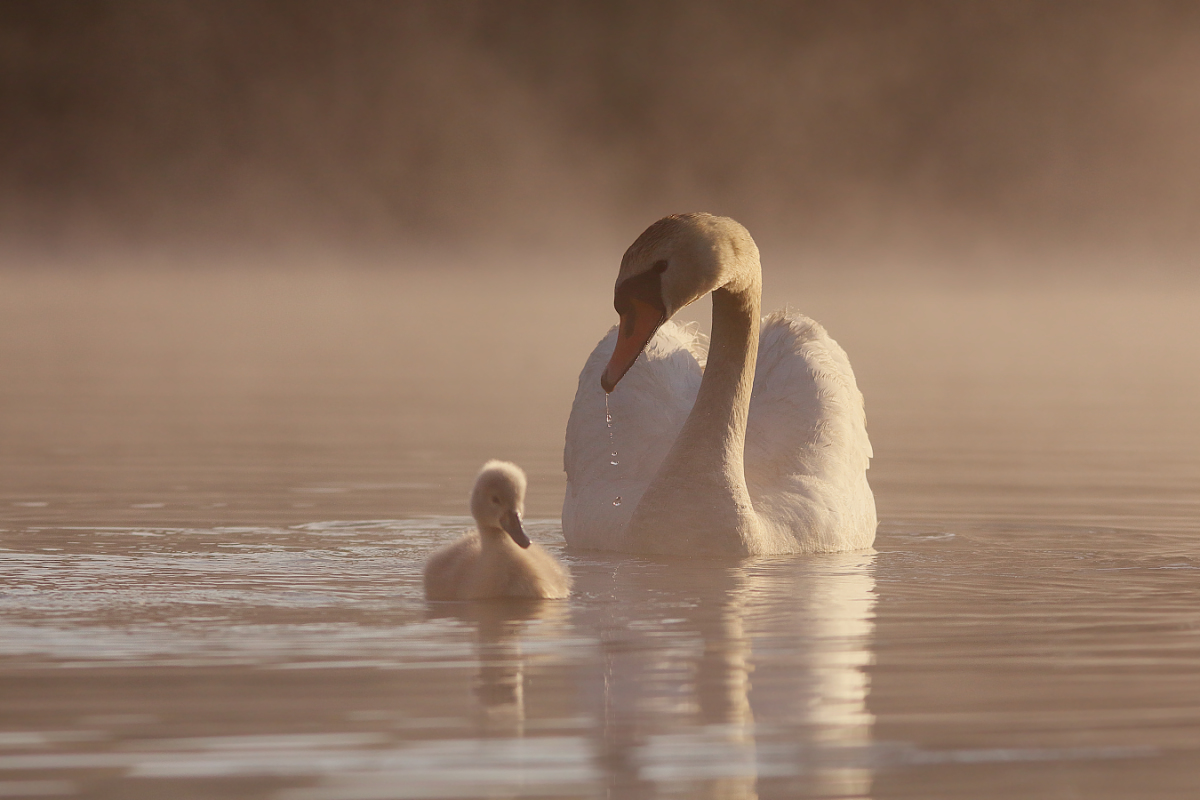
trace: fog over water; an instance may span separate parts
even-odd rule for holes
[[[1184,2],[469,2],[5,2],[0,10],[0,796],[260,798],[266,800],[528,796],[756,800],[792,798],[1192,798],[1200,771],[1200,225],[1200,4]],[[762,249],[764,312],[787,306],[816,318],[847,351],[866,403],[879,531],[872,551],[729,561],[639,558],[566,549],[561,530],[563,434],[582,363],[614,322],[613,282],[624,248],[662,214],[704,209],[743,221]],[[526,529],[572,570],[573,596],[541,605],[426,603],[419,570],[431,552],[469,527],[465,498],[481,462],[512,458],[529,472]],[[708,326],[705,299],[678,316]]]

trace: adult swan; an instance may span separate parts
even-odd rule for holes
[[[794,312],[776,312],[760,322],[761,272],[758,248],[746,229],[732,219],[705,214],[667,216],[650,226],[625,253],[616,284],[614,304],[621,321],[596,347],[582,370],[567,429],[564,459],[568,485],[563,511],[564,538],[574,547],[654,554],[739,556],[844,551],[870,547],[876,533],[876,505],[865,475],[872,453],[866,430],[862,397],[845,353],[816,322]],[[681,308],[712,292],[712,332],[705,365],[704,337],[693,328],[667,321]]]

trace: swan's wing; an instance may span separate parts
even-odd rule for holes
[[[568,482],[563,511],[563,532],[568,543],[575,547],[609,549],[617,545],[633,511],[675,439],[693,405],[701,379],[706,340],[694,324],[685,326],[667,321],[608,398],[608,410],[612,418],[611,439],[606,417],[605,395],[599,379],[616,345],[616,327],[598,344],[583,367],[567,427],[564,462]]]
[[[794,311],[773,313],[763,321],[747,433],[745,460],[747,481],[756,511],[778,531],[802,540],[805,552],[848,548],[832,544],[835,539],[859,541],[858,547],[869,546],[875,534],[875,506],[865,475],[873,451],[867,435],[863,400],[846,354],[818,323]]]

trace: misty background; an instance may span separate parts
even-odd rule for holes
[[[819,320],[849,353],[864,396],[875,455],[870,475],[883,519],[971,503],[978,514],[1063,496],[1093,511],[1130,486],[1193,495],[1200,475],[1200,258],[1200,3],[1184,2],[306,2],[0,0],[0,524],[171,524],[392,517],[424,511],[460,514],[472,474],[487,457],[513,458],[531,472],[530,514],[555,517],[562,501],[562,435],[583,360],[613,323],[612,284],[624,247],[663,214],[700,209],[733,216],[749,228],[763,252],[765,311],[789,305]],[[681,315],[705,324],[707,301]]]
[[[325,246],[358,253],[481,245],[515,251],[579,244],[622,245],[663,213],[703,209],[736,217],[762,240],[780,247],[888,258],[900,252],[953,258],[961,271],[987,252],[1072,251],[1093,259],[1120,253],[1153,253],[1158,268],[1194,265],[1200,246],[1200,6],[1193,2],[653,2],[404,2],[4,0],[0,6],[0,234],[7,251],[54,252],[110,247],[196,250]]]

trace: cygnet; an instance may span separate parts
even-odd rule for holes
[[[484,465],[476,480],[469,504],[478,529],[433,553],[424,569],[425,596],[430,600],[475,600],[495,598],[555,599],[568,597],[572,579],[565,568],[541,546],[531,543],[522,526],[521,519],[527,482],[524,472],[513,463],[493,460]]]

